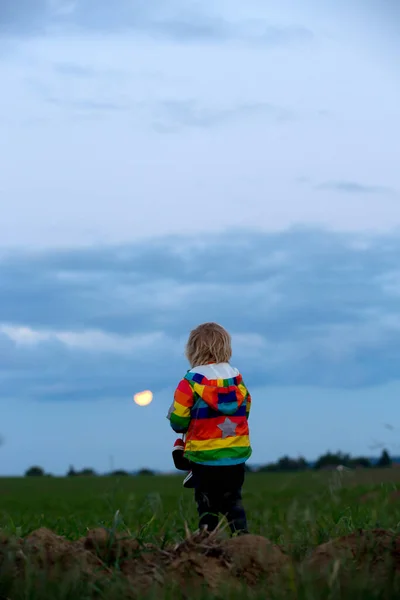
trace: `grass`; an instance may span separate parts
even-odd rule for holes
[[[127,532],[140,541],[153,543],[160,547],[165,547],[185,537],[185,521],[192,530],[197,529],[197,518],[192,491],[181,488],[182,477],[145,476],[113,478],[42,478],[0,479],[0,529],[22,537],[41,527],[46,527],[72,541],[84,536],[89,529],[101,526]],[[400,498],[395,501],[393,492],[400,488],[400,470],[390,469],[346,473],[252,474],[247,476],[244,492],[244,500],[251,532],[265,537],[277,544],[297,562],[303,560],[317,546],[327,541],[361,529],[383,528],[400,534]],[[267,590],[271,598],[364,598],[400,598],[397,581],[375,590],[358,581],[359,597],[353,585],[347,591],[330,584],[321,597],[297,572],[289,590]],[[38,596],[37,587],[26,597],[26,591],[15,591],[15,598],[35,600],[39,598],[86,598],[93,597],[83,583],[74,581],[73,588],[51,589],[48,581],[48,587]],[[256,589],[245,594],[242,590],[238,597],[258,598]],[[107,593],[98,590],[98,597],[112,598],[111,588],[107,588]],[[0,578],[0,599],[6,598],[2,589],[5,580],[3,574]],[[260,588],[260,598],[266,598],[266,588]],[[115,597],[123,598],[115,587]],[[204,590],[204,597],[214,597]],[[177,590],[170,593],[177,597]]]

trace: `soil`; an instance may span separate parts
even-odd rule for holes
[[[255,584],[261,579],[274,577],[288,560],[279,548],[264,538],[251,535],[230,539],[223,539],[217,535],[196,534],[188,536],[186,540],[176,546],[163,549],[147,544],[142,545],[136,540],[124,535],[111,533],[103,529],[96,529],[88,532],[87,536],[76,541],[70,541],[45,528],[33,532],[24,539],[7,536],[0,533],[0,569],[12,569],[13,576],[24,577],[32,567],[37,571],[45,572],[46,576],[54,579],[72,575],[95,580],[118,576],[130,584],[131,589],[142,592],[155,586],[163,586],[168,583],[177,583],[180,587],[192,590],[197,586],[206,586],[216,591],[221,584],[237,585],[241,583]]]
[[[163,587],[171,582],[178,585],[180,590],[187,590],[188,598],[196,587],[206,587],[216,592],[222,585],[236,587],[246,585],[251,587],[265,581],[270,583],[292,565],[291,560],[277,545],[260,536],[248,535],[224,540],[219,534],[188,534],[186,539],[175,546],[162,549],[149,544],[140,544],[138,540],[101,529],[91,530],[82,540],[70,541],[44,528],[33,532],[24,539],[7,536],[0,532],[0,570],[9,569],[13,577],[24,578],[32,568],[52,578],[60,578],[72,575],[97,583],[119,578],[134,597],[155,586]],[[320,574],[342,565],[352,565],[358,568],[365,567],[374,572],[400,571],[400,540],[382,528],[369,531],[360,531],[318,546],[304,562],[304,567]]]
[[[290,562],[289,558],[284,554],[278,546],[272,543],[267,539],[260,536],[252,535],[237,537],[226,540],[223,545],[225,556],[229,562],[232,573],[243,581],[250,585],[254,585],[258,583],[261,578],[265,580],[272,579]]]
[[[322,574],[333,569],[344,571],[356,570],[366,572],[377,577],[387,577],[395,572],[400,573],[400,538],[383,529],[374,529],[368,531],[360,530],[349,535],[328,542],[317,547],[306,562],[306,566],[317,571]]]

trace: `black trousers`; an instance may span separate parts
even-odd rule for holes
[[[232,533],[248,533],[246,516],[242,501],[242,487],[244,482],[245,464],[230,466],[211,466],[192,463],[192,468],[195,479],[195,498],[199,515],[199,529],[205,528],[209,531],[215,530],[219,521],[219,515],[226,516]]]

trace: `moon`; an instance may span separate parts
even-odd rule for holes
[[[153,398],[153,393],[149,390],[144,390],[146,391],[139,392],[135,394],[133,398],[135,403],[140,406],[147,406],[152,402]]]

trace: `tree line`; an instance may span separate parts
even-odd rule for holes
[[[350,454],[339,452],[334,453],[328,452],[322,455],[313,463],[308,463],[304,457],[292,458],[288,456],[284,456],[280,458],[274,463],[269,463],[256,468],[247,464],[247,471],[252,472],[294,472],[310,470],[320,470],[333,469],[340,466],[351,469],[360,468],[386,468],[392,466],[393,461],[387,450],[383,450],[380,456],[377,460],[373,460],[367,457],[352,457]],[[128,476],[130,475],[143,476],[155,475],[155,471],[145,468],[132,473],[124,470],[117,470],[104,474],[108,476]],[[79,471],[70,466],[66,474],[67,477],[81,477],[100,476],[93,468],[85,468]],[[47,474],[43,468],[39,466],[32,466],[25,472],[25,476],[51,476],[51,474]]]
[[[81,470],[75,470],[73,466],[71,466],[66,473],[66,477],[80,477],[109,476],[128,476],[132,475],[141,476],[155,475],[155,471],[145,468],[139,470],[135,472],[129,472],[125,470],[115,470],[104,474],[100,474],[91,468],[85,468]],[[42,467],[38,466],[32,466],[23,474],[27,477],[51,477],[52,473],[46,473]]]
[[[322,470],[333,469],[341,466],[349,469],[362,468],[382,468],[391,467],[394,462],[385,448],[377,460],[362,456],[354,457],[347,453],[339,452],[334,453],[328,452],[322,455],[313,463],[308,463],[304,457],[294,458],[287,456],[280,457],[277,462],[264,465],[255,469],[248,467],[248,471],[263,472],[290,472],[303,471],[312,469],[317,470]]]

